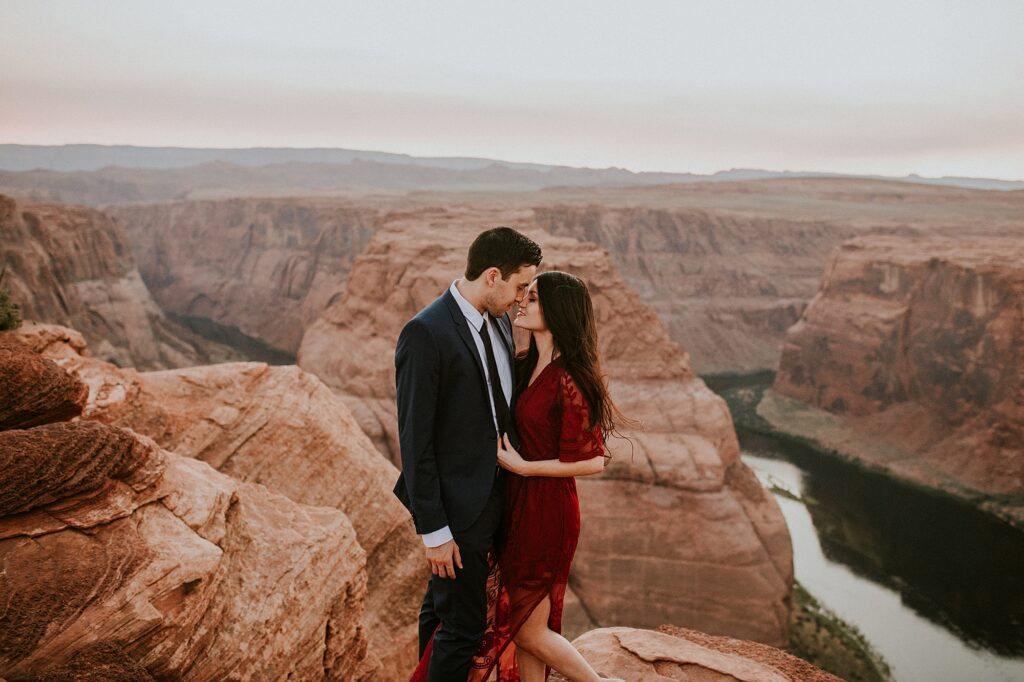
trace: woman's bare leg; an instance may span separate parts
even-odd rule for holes
[[[546,667],[545,663],[521,647],[517,645],[516,650],[516,660],[519,672],[519,676],[520,682],[545,682]]]
[[[539,677],[527,677],[527,674],[536,675],[535,669],[525,670],[520,662],[520,682],[544,682],[544,664],[556,670],[573,682],[600,682],[601,678],[597,674],[577,650],[561,635],[548,629],[548,619],[550,611],[550,599],[546,596],[532,612],[515,637],[517,649],[524,650],[540,663]]]

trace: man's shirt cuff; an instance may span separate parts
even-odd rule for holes
[[[432,548],[437,547],[453,539],[453,536],[448,525],[438,530],[421,535],[424,545],[428,548]]]

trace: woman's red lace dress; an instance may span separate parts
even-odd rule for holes
[[[488,627],[469,676],[472,681],[486,680],[495,668],[499,682],[518,682],[512,639],[536,607],[546,597],[550,597],[551,608],[548,623],[550,630],[560,633],[565,590],[580,531],[580,515],[575,479],[570,477],[521,476],[507,472],[506,502],[501,535],[496,544],[497,561],[488,584]],[[585,399],[560,361],[556,359],[547,365],[518,398],[515,408],[516,426],[521,439],[520,456],[530,461],[559,459],[564,462],[577,462],[605,454],[600,427],[590,428],[590,411]],[[429,645],[412,678],[413,682],[426,682],[430,649]]]

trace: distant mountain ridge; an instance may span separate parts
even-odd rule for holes
[[[615,167],[601,169],[518,162],[472,157],[418,157],[406,154],[336,148],[201,148],[82,144],[44,145],[0,144],[0,171],[19,172],[100,173],[122,169],[143,169],[155,171],[178,171],[213,164],[227,164],[247,169],[309,164],[311,169],[365,163],[453,171],[461,176],[454,184],[461,188],[477,185],[491,186],[499,190],[518,190],[560,185],[641,185],[804,177],[846,177],[894,180],[982,189],[1024,190],[1024,181],[958,177],[927,178],[912,174],[907,176],[857,175],[826,172],[774,171],[758,169],[732,169],[709,174],[665,172],[637,172]],[[494,176],[496,171],[503,177],[501,182],[469,180],[476,173]],[[427,186],[447,185],[452,178],[431,178]],[[416,185],[413,180],[386,185]],[[351,181],[353,174],[346,172],[347,180]],[[504,184],[512,177],[511,186]]]

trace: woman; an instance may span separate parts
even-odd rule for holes
[[[553,668],[569,679],[592,682],[602,679],[560,633],[564,594],[580,530],[580,512],[574,477],[603,472],[605,436],[613,431],[620,415],[611,400],[600,370],[595,317],[589,292],[584,282],[571,274],[555,271],[539,274],[529,288],[513,324],[531,333],[528,350],[517,359],[517,397],[515,415],[522,453],[516,451],[504,441],[498,451],[499,464],[512,473],[507,482],[503,540],[498,548],[501,583],[509,598],[507,621],[514,640],[520,679],[524,682],[545,681],[548,668]]]
[[[468,678],[473,681],[486,680],[497,665],[500,682],[543,682],[552,668],[574,682],[596,682],[610,678],[601,678],[560,632],[564,595],[580,529],[579,506],[574,476],[598,474],[604,469],[604,440],[621,419],[604,383],[598,357],[595,319],[589,292],[583,280],[567,273],[554,271],[538,274],[529,287],[513,324],[530,332],[529,348],[517,358],[515,416],[522,452],[517,451],[503,438],[498,448],[498,464],[508,472],[502,536],[497,543],[497,564],[490,581],[488,627]],[[411,680],[426,680],[426,666],[431,651],[429,646]]]

